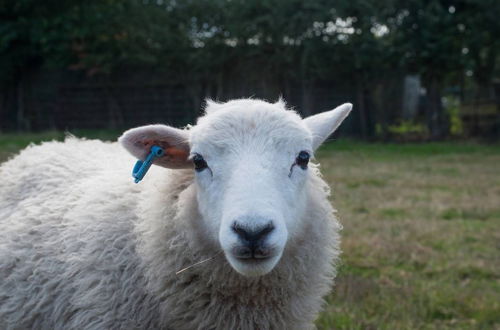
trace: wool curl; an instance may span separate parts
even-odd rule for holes
[[[298,238],[288,243],[279,264],[268,274],[255,278],[247,278],[234,271],[220,252],[220,247],[208,243],[192,234],[190,227],[199,218],[192,170],[171,170],[155,167],[148,172],[148,179],[139,185],[131,184],[130,166],[135,161],[115,143],[67,138],[65,142],[51,142],[29,147],[0,167],[0,285],[0,329],[314,329],[314,320],[324,304],[323,298],[330,290],[335,274],[335,266],[339,253],[339,224],[328,200],[329,189],[313,165],[306,186],[308,199],[304,230]],[[209,261],[176,275],[177,271],[205,259],[214,257]]]

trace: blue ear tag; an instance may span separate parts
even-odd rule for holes
[[[151,166],[154,159],[160,157],[164,155],[164,151],[161,147],[157,146],[152,146],[150,152],[147,157],[144,161],[138,160],[135,165],[133,169],[132,174],[133,178],[135,178],[135,183],[137,183],[141,181],[144,177]]]

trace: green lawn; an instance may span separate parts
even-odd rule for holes
[[[327,298],[328,304],[316,323],[320,329],[500,329],[500,146],[452,143],[406,144],[372,144],[342,140],[328,143],[317,154],[325,178],[333,188],[333,200],[344,228],[342,235],[343,256],[333,293]],[[32,135],[0,135],[0,162],[30,142],[63,137],[62,132]],[[117,138],[118,132],[77,132],[76,135],[109,139]]]
[[[326,145],[318,154],[324,176],[333,188],[333,200],[344,228],[342,236],[343,258],[334,292],[328,297],[328,305],[317,322],[319,329],[500,329],[500,146],[450,143],[413,144],[406,145],[390,144],[372,144],[338,141]]]

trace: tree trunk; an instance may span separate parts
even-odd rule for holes
[[[300,75],[301,81],[301,97],[302,113],[304,117],[310,116],[316,112],[313,108],[312,100],[311,97],[312,83],[308,77],[308,66],[309,52],[308,48],[304,48],[301,59]]]
[[[359,114],[360,124],[360,130],[361,136],[364,140],[368,138],[368,121],[366,109],[365,95],[365,91],[364,84],[362,78],[358,74],[356,81],[357,86],[356,87],[356,109]]]
[[[20,75],[17,85],[17,96],[16,94],[17,99],[16,116],[17,130],[20,131],[24,131],[26,128],[25,110],[24,101],[24,94],[23,77],[24,76]]]
[[[500,81],[495,81],[493,85],[494,87],[495,98],[496,108],[496,120],[494,128],[494,133],[496,138],[500,138]]]
[[[301,103],[302,111],[301,111],[304,117],[307,117],[315,113],[312,102],[311,93],[312,88],[311,87],[311,83],[304,79],[302,80],[301,89]]]
[[[105,82],[104,90],[106,97],[106,101],[108,112],[108,121],[107,128],[112,129],[123,128],[125,123],[124,112],[119,100],[113,92],[113,88],[112,84],[109,79],[109,77],[106,77]]]
[[[426,113],[427,121],[427,125],[429,129],[431,139],[436,140],[442,139],[446,136],[447,130],[447,124],[441,99],[441,88],[440,81],[434,77],[432,77],[427,85],[428,87],[428,104]]]

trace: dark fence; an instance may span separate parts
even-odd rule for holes
[[[288,105],[304,115],[308,115],[330,109],[344,102],[354,102],[355,92],[344,84],[339,86],[334,82],[319,82],[312,86],[288,84],[284,87],[275,82],[265,81],[226,81],[223,86],[219,83],[215,86],[204,81],[181,84],[179,77],[171,77],[167,74],[149,71],[130,72],[126,71],[111,75],[90,77],[82,73],[67,71],[41,71],[24,77],[17,85],[7,88],[0,92],[0,130],[4,131],[21,130],[26,131],[88,129],[124,129],[135,126],[160,122],[180,126],[193,123],[202,111],[204,99],[209,98],[220,101],[244,97],[262,98],[275,102],[280,96],[285,99]],[[346,125],[345,131],[355,134],[360,130],[354,119]]]
[[[202,110],[204,99],[209,98],[220,101],[243,97],[254,97],[274,101],[282,96],[289,105],[304,116],[331,109],[344,102],[353,102],[354,111],[341,128],[341,135],[368,137],[380,136],[381,130],[404,121],[425,118],[427,101],[424,95],[417,96],[420,100],[416,108],[409,110],[403,96],[407,99],[409,90],[405,86],[405,74],[398,72],[390,72],[369,84],[331,80],[310,82],[299,82],[281,81],[260,77],[249,79],[229,77],[212,82],[213,74],[204,79],[182,83],[182,77],[171,76],[167,73],[148,70],[125,70],[109,75],[89,76],[81,72],[48,70],[42,70],[22,77],[16,85],[9,86],[0,91],[0,131],[23,131],[97,129],[123,129],[151,123],[165,123],[179,127],[194,122]],[[481,102],[463,103],[462,116],[466,130],[474,135],[480,135],[485,132],[498,136],[499,121],[498,102],[493,99],[486,107]],[[489,125],[487,129],[482,126],[484,122]],[[414,93],[418,93],[419,88],[413,88]]]
[[[125,128],[153,122],[166,122],[179,125],[184,124],[193,119],[194,113],[190,100],[186,93],[186,89],[179,85],[168,84],[166,78],[162,81],[158,76],[153,79],[134,79],[134,76],[121,75],[114,79],[99,77],[89,77],[79,73],[71,72],[50,72],[41,72],[24,78],[19,85],[4,91],[2,105],[0,109],[0,130],[28,130],[35,131],[53,129],[61,130],[82,129],[110,129]]]
[[[193,110],[184,90],[181,86],[157,85],[153,86],[135,85],[101,85],[73,85],[60,87],[58,91],[57,105],[53,110],[52,116],[55,128],[121,128],[154,122],[167,122],[175,124],[181,124],[186,123],[191,119]]]

